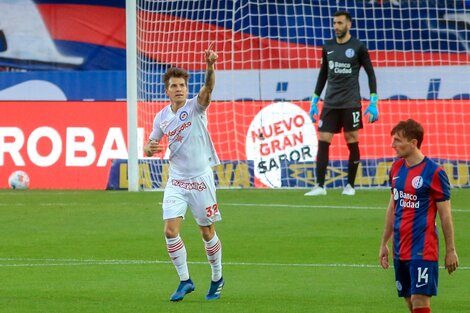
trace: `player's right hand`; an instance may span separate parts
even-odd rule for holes
[[[311,104],[309,115],[313,123],[315,123],[319,113],[318,109],[318,105],[319,97],[318,95],[314,93],[312,97]]]
[[[144,148],[144,153],[145,151],[146,156],[150,157],[154,155],[156,153],[162,152],[164,148],[162,144],[160,144],[160,142],[156,140],[149,140],[149,141]]]
[[[204,51],[205,55],[205,60],[207,64],[212,65],[215,63],[218,57],[218,54],[214,51],[212,49],[213,45],[214,47],[214,42],[211,42],[208,48]]]

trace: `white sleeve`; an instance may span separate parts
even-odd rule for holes
[[[154,120],[153,125],[153,129],[149,136],[149,140],[155,140],[160,141],[164,134],[159,125],[160,125],[161,119],[161,112],[158,114],[157,114]]]
[[[198,99],[199,101],[199,95],[197,95],[197,96],[192,99],[191,100],[196,104],[194,104],[196,111],[196,112],[201,113],[205,112],[207,109],[207,107],[205,107],[200,104],[199,105]]]

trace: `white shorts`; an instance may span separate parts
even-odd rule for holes
[[[212,169],[205,174],[196,178],[180,180],[169,177],[164,193],[163,204],[163,220],[185,216],[188,206],[190,207],[194,218],[199,226],[208,226],[217,221],[221,220],[221,216],[218,207],[216,196],[216,189]]]

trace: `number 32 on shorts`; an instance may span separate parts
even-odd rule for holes
[[[205,208],[206,212],[206,216],[209,218],[217,214],[218,212],[218,205],[217,203]]]

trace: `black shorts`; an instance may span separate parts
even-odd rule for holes
[[[362,117],[362,108],[347,108],[341,109],[327,108],[323,108],[320,117],[318,124],[318,130],[321,132],[340,133],[342,128],[346,132],[358,130],[363,128]]]

